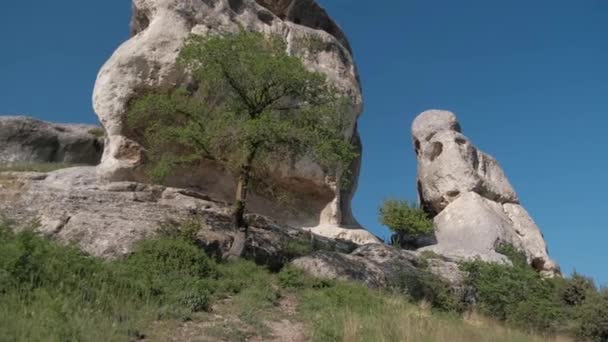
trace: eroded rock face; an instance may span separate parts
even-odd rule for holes
[[[95,165],[100,162],[103,149],[103,140],[98,133],[102,133],[100,128],[92,125],[62,124],[49,123],[24,116],[0,116],[0,164],[37,163],[62,163]]]
[[[437,244],[423,248],[457,260],[479,257],[486,261],[499,262],[508,262],[503,255],[496,253],[496,248],[503,243],[509,243],[525,252],[530,264],[540,271],[548,275],[560,274],[559,268],[548,256],[547,247],[541,232],[525,209],[520,204],[516,193],[496,160],[490,156],[478,150],[461,131],[460,125],[452,112],[432,110],[420,114],[413,123],[412,131],[418,164],[418,189],[420,202],[424,209],[434,216]]]
[[[99,73],[93,96],[94,107],[108,134],[107,143],[98,173],[102,179],[117,181],[140,181],[140,170],[145,160],[145,154],[141,146],[126,135],[124,121],[129,101],[143,90],[176,87],[184,82],[185,77],[176,65],[176,58],[186,38],[192,34],[205,35],[216,32],[237,32],[242,29],[280,35],[288,42],[289,53],[301,57],[309,68],[323,73],[353,100],[352,116],[354,123],[362,110],[362,100],[357,71],[345,34],[314,0],[205,0],[201,1],[167,0],[134,0],[131,28],[133,36],[116,51]],[[350,203],[356,185],[360,160],[355,161],[352,166],[353,180],[349,189],[340,190],[318,165],[307,160],[301,160],[292,165],[277,165],[271,177],[275,184],[289,190],[293,198],[292,209],[262,194],[252,194],[248,209],[293,225],[309,227],[322,227],[318,233],[339,234],[332,228],[343,227],[357,229],[358,238],[377,243],[377,238],[361,229],[351,214]],[[188,171],[189,177],[178,177],[175,186],[195,188],[226,201],[230,201],[235,187],[233,177],[217,165],[202,163],[197,169]],[[358,142],[356,123],[346,134]]]
[[[221,256],[230,248],[235,233],[230,214],[230,206],[226,203],[216,201],[203,194],[184,189],[130,182],[118,182],[108,183],[97,181],[95,167],[76,167],[45,173],[0,173],[0,219],[8,219],[15,222],[17,230],[37,222],[36,228],[40,233],[64,243],[74,244],[89,254],[105,258],[114,258],[129,254],[138,241],[154,236],[167,227],[190,221],[201,223],[201,229],[197,236],[198,242],[210,255]],[[345,240],[332,240],[312,234],[304,230],[279,224],[262,216],[251,214],[246,217],[250,226],[250,231],[244,256],[276,270],[295,256],[290,254],[288,245],[296,240],[303,244],[309,243],[321,248],[349,253],[358,246]]]
[[[467,292],[464,273],[460,269],[458,264],[441,257],[426,258],[418,253],[397,248],[383,244],[368,244],[358,248],[349,254],[326,251],[319,251],[292,261],[291,265],[317,278],[324,279],[337,279],[347,281],[355,281],[363,283],[372,288],[398,288],[414,284],[426,273],[430,272],[450,285],[454,295],[462,301],[466,301]]]

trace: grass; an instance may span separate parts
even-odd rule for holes
[[[13,163],[15,164],[1,165],[0,163],[0,172],[38,172],[45,173],[67,168],[79,166],[82,166],[78,164],[62,163]]]
[[[484,319],[464,320],[459,316],[435,312],[424,305],[410,303],[404,295],[370,290],[357,284],[311,279],[300,271],[287,267],[278,274],[246,261],[218,263],[209,258],[188,238],[192,234],[170,234],[140,243],[132,255],[124,259],[108,261],[90,257],[73,248],[62,246],[44,239],[29,231],[14,234],[4,225],[0,230],[0,339],[8,341],[130,341],[144,338],[150,341],[187,340],[208,340],[214,337],[230,341],[244,341],[256,336],[260,340],[269,340],[272,332],[266,323],[286,319],[304,324],[309,339],[313,341],[451,341],[541,341],[550,340],[521,333]],[[297,303],[295,312],[288,314],[282,311],[280,303],[286,298],[291,298]]]

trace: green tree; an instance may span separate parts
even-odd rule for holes
[[[345,169],[356,156],[353,144],[345,138],[345,132],[354,124],[348,114],[350,104],[336,87],[329,82],[323,74],[308,70],[299,58],[287,54],[287,47],[283,39],[277,36],[266,37],[262,33],[242,32],[234,34],[190,37],[180,54],[178,63],[192,74],[193,79],[187,87],[168,92],[150,93],[140,97],[132,103],[128,118],[130,128],[148,150],[152,176],[157,180],[164,180],[176,166],[200,162],[204,159],[215,160],[231,168],[235,173],[237,180],[233,217],[235,226],[239,231],[227,257],[242,256],[248,228],[244,216],[250,186],[254,173],[262,174],[266,166],[278,162],[293,161],[296,157],[307,156],[318,163],[340,183]]]
[[[408,201],[398,200],[386,200],[381,207],[379,211],[379,219],[382,224],[386,226],[394,232],[398,234],[403,234],[414,237],[433,233],[434,229],[433,223],[428,214],[414,204],[410,204]]]

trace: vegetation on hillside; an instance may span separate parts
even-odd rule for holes
[[[379,219],[380,223],[389,228],[394,233],[391,239],[393,245],[405,248],[415,247],[409,245],[419,237],[431,235],[434,231],[434,226],[432,220],[427,213],[413,203],[407,201],[390,199],[392,200],[385,200],[379,210]]]
[[[184,329],[195,329],[194,333],[198,338],[221,339],[231,341],[244,341],[254,336],[270,340],[272,323],[288,320],[303,327],[307,340],[318,341],[501,341],[540,341],[544,339],[515,331],[479,317],[463,320],[457,315],[437,312],[411,302],[400,293],[374,291],[353,283],[311,279],[298,270],[287,268],[277,274],[246,261],[219,263],[208,258],[194,243],[191,232],[171,231],[155,239],[141,242],[130,257],[112,261],[105,261],[85,255],[73,247],[60,246],[29,231],[14,234],[4,225],[0,230],[0,336],[6,341],[125,341],[141,339],[162,341],[179,339]],[[292,300],[296,306],[294,312],[281,311],[285,300]]]
[[[468,273],[467,283],[477,295],[477,310],[483,314],[509,325],[525,331],[553,334],[565,334],[578,337],[583,340],[608,341],[608,291],[598,290],[592,280],[575,273],[572,277],[545,279],[527,264],[525,255],[510,245],[503,245],[497,250],[510,258],[513,266],[477,261],[465,263],[462,269]]]
[[[234,34],[191,37],[180,53],[179,64],[191,72],[193,80],[187,87],[167,92],[155,92],[146,94],[133,101],[128,116],[129,127],[134,134],[143,133],[137,138],[147,148],[152,174],[158,181],[166,178],[176,166],[196,163],[206,159],[214,160],[233,169],[238,184],[234,202],[234,226],[241,231],[235,240],[229,254],[234,257],[242,255],[247,226],[243,217],[253,173],[263,174],[267,166],[274,165],[273,161],[289,162],[300,156],[306,155],[324,167],[330,176],[334,176],[339,184],[345,171],[357,154],[353,146],[343,135],[353,124],[349,116],[349,103],[322,73],[309,71],[299,58],[288,55],[285,41],[279,36],[265,37],[262,33],[242,32]]]

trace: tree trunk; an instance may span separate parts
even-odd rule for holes
[[[225,258],[230,259],[239,258],[243,256],[248,232],[248,225],[244,217],[251,175],[251,169],[253,160],[255,156],[256,151],[255,147],[248,152],[244,162],[240,167],[233,211],[233,223],[234,227],[237,231],[233,242],[230,249],[225,256]]]

